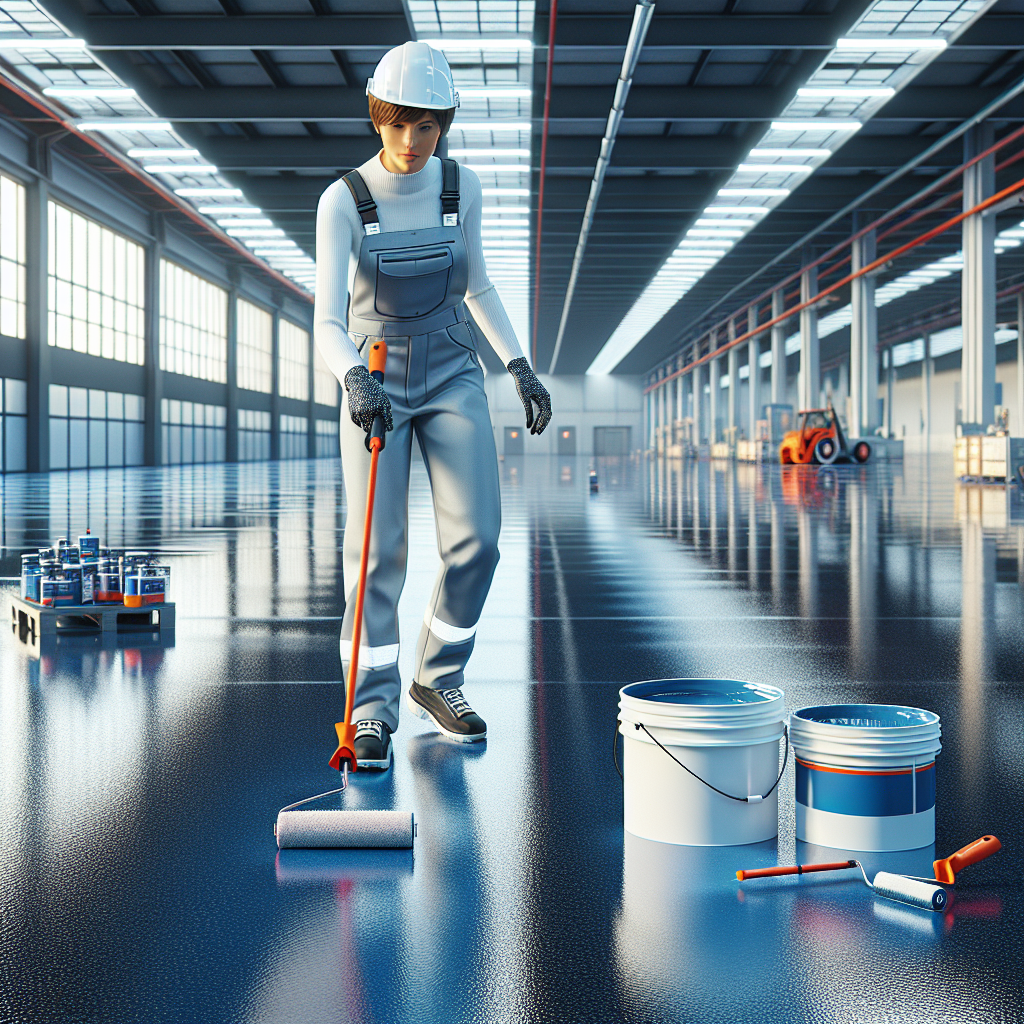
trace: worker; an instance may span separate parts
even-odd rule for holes
[[[383,146],[377,155],[327,188],[318,203],[315,340],[321,354],[344,388],[348,415],[341,415],[340,443],[347,512],[343,546],[344,580],[358,580],[369,472],[368,435],[378,416],[386,426],[386,446],[379,459],[353,717],[357,724],[354,748],[359,768],[386,770],[393,761],[391,734],[397,729],[401,688],[397,607],[406,574],[408,539],[408,490],[413,438],[418,443],[431,485],[441,566],[419,635],[407,707],[451,740],[468,744],[486,739],[486,725],[463,694],[464,672],[498,558],[500,513],[497,459],[476,338],[466,310],[515,380],[531,433],[540,434],[551,419],[550,397],[525,358],[503,305],[487,276],[481,240],[482,189],[475,172],[432,154],[452,123],[459,100],[445,56],[425,43],[408,42],[386,53],[367,85],[370,118]],[[366,365],[369,345],[382,336],[389,347],[383,385],[370,375]],[[355,604],[354,586],[347,595],[341,634],[342,669],[347,675]]]

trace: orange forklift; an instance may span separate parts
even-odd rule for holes
[[[859,440],[850,448],[833,406],[829,403],[825,409],[804,410],[800,414],[801,420],[799,429],[787,432],[784,436],[779,451],[781,464],[805,465],[811,464],[830,465],[837,463],[864,463],[870,458],[871,448],[867,441]]]

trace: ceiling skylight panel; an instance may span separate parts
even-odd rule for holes
[[[944,48],[951,38],[996,1],[992,0],[876,0],[850,31],[841,48],[834,48],[797,94],[718,193],[718,202],[708,206],[700,216],[712,216],[726,204],[738,206],[748,198],[767,212],[791,194],[788,187],[772,188],[766,183],[799,185]],[[610,373],[663,315],[692,288],[692,284],[680,287],[673,298],[662,293],[660,271],[611,335],[586,372],[590,374]],[[802,167],[788,181],[780,171],[773,176],[749,170],[754,153],[769,151],[783,159],[787,149],[825,151],[807,170]],[[905,58],[877,40],[903,34],[918,41],[934,37],[936,41],[905,51]],[[885,50],[886,74],[881,76],[877,54]],[[852,49],[858,36],[865,36],[864,50]],[[656,282],[660,285],[658,295],[648,294]],[[845,65],[840,76],[831,64]]]

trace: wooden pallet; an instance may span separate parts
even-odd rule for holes
[[[12,594],[10,598],[11,624],[12,632],[20,641],[34,648],[42,637],[57,635],[61,633],[86,631],[110,633],[158,629],[162,631],[175,629],[175,603],[169,602],[144,608],[131,608],[115,604],[95,604],[54,608],[44,607]]]

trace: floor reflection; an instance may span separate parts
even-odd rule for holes
[[[277,853],[271,829],[278,807],[336,784],[327,763],[341,697],[338,657],[344,493],[335,461],[121,470],[0,478],[0,587],[14,589],[20,551],[89,526],[110,545],[153,548],[172,564],[179,623],[173,635],[61,636],[34,659],[9,632],[0,635],[0,810],[9,828],[0,855],[0,1003],[14,1020],[462,1021],[631,1020],[858,1022],[865,1019],[994,1021],[1023,1019],[1019,788],[1024,781],[1024,504],[1018,491],[957,487],[946,459],[818,470],[724,463],[519,456],[502,460],[502,557],[480,626],[466,691],[491,728],[487,745],[469,751],[441,744],[423,722],[402,717],[393,774],[353,779],[350,806],[412,809],[421,827],[415,851]],[[687,850],[623,836],[621,788],[610,754],[620,685],[669,675],[747,678],[782,687],[788,708],[848,700],[914,704],[942,718],[935,849],[881,857],[868,868],[918,872],[986,832],[1000,836],[1004,852],[964,873],[946,914],[934,915],[878,900],[855,877],[735,882],[736,869],[837,856],[795,843],[792,773],[781,782],[779,840],[740,848]],[[416,464],[410,492],[410,566],[399,610],[405,678],[436,569],[436,537],[426,473]]]

